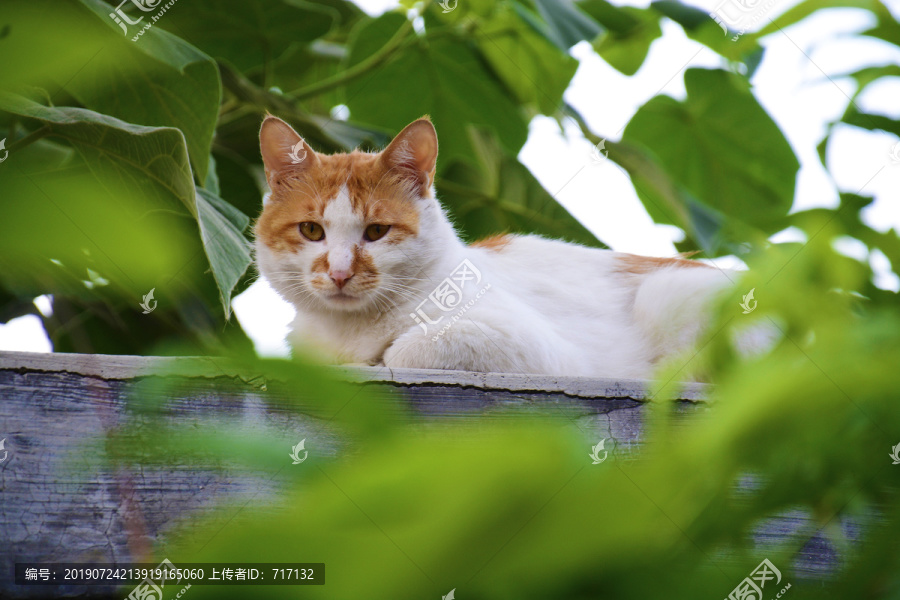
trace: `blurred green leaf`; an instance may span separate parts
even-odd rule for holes
[[[67,140],[81,153],[89,166],[104,165],[97,175],[101,180],[113,176],[118,183],[152,202],[157,210],[176,210],[179,203],[197,220],[206,251],[226,314],[230,314],[230,292],[251,261],[246,240],[241,233],[248,226],[249,218],[207,190],[195,190],[183,137],[180,131],[170,128],[155,128],[133,125],[86,109],[45,107],[24,98],[0,93],[0,109],[40,121],[46,129],[47,135]]]
[[[604,29],[589,16],[572,0],[534,0],[537,10],[547,25],[547,35],[561,50],[566,51],[572,46],[582,41],[592,42]]]
[[[663,34],[659,25],[660,15],[655,10],[630,7],[617,7],[604,0],[588,0],[579,4],[582,9],[593,17],[608,30],[593,42],[594,50],[614,68],[627,75],[634,75],[644,62],[652,42]]]

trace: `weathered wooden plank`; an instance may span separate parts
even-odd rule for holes
[[[85,454],[83,464],[73,458],[90,451],[91,444],[135,415],[126,415],[126,399],[137,391],[167,405],[167,417],[179,423],[238,423],[247,436],[265,434],[288,450],[291,444],[306,437],[322,455],[336,455],[341,442],[328,424],[288,406],[287,399],[297,393],[269,380],[262,387],[260,375],[224,359],[0,353],[0,439],[7,438],[8,457],[0,465],[0,597],[26,598],[70,594],[98,597],[113,591],[96,588],[26,588],[12,584],[14,562],[136,562],[145,556],[150,545],[166,533],[178,517],[227,497],[236,500],[276,492],[274,483],[253,473],[212,469],[202,464],[175,467],[111,471]],[[439,371],[366,368],[339,369],[345,376],[377,394],[400,395],[415,414],[427,420],[458,420],[462,426],[469,420],[504,416],[512,406],[520,411],[557,405],[584,430],[588,442],[610,437],[619,449],[641,445],[647,382]],[[839,559],[826,540],[815,538],[801,553],[796,572],[819,576],[832,570]],[[806,514],[794,513],[771,521],[756,533],[757,540],[767,543],[783,539],[808,522]],[[697,384],[685,386],[679,408],[682,420],[709,408],[701,400],[707,388]],[[166,385],[152,385],[164,371]],[[853,524],[845,524],[845,531],[853,537]]]

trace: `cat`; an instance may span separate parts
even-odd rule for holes
[[[339,362],[435,369],[646,379],[663,359],[691,349],[704,329],[710,300],[731,282],[722,271],[695,260],[638,256],[528,235],[499,235],[467,245],[460,238],[435,195],[434,181],[438,151],[437,133],[427,116],[412,122],[381,153],[354,152],[325,155],[315,152],[287,123],[270,115],[261,123],[260,146],[270,193],[255,226],[255,257],[259,271],[297,312],[287,339],[293,347],[312,347]]]

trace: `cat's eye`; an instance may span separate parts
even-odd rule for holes
[[[322,226],[314,222],[304,222],[299,224],[299,231],[304,237],[312,241],[321,241],[325,236]]]
[[[385,236],[390,229],[391,225],[375,224],[368,225],[365,230],[365,239],[369,241],[375,241]]]

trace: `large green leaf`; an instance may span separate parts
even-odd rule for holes
[[[21,97],[0,92],[0,109],[39,121],[50,135],[68,141],[84,158],[87,164],[101,180],[112,180],[121,189],[127,189],[147,200],[157,210],[186,210],[197,219],[205,251],[215,278],[226,314],[230,312],[230,293],[238,279],[250,264],[250,257],[246,241],[241,234],[248,224],[247,217],[207,190],[200,190],[199,197],[193,182],[183,135],[177,129],[148,127],[130,124],[86,109],[47,107]]]
[[[544,114],[552,114],[557,108],[578,66],[578,62],[539,35],[511,9],[501,4],[496,13],[479,25],[477,41],[478,48],[505,85],[509,87],[519,102],[535,106]]]
[[[212,59],[184,41],[158,27],[149,28],[137,41],[132,41],[137,26],[130,27],[128,36],[122,37],[120,28],[109,17],[109,6],[98,0],[79,0],[100,20],[107,25],[102,31],[91,22],[90,28],[95,31],[94,43],[101,46],[99,52],[114,55],[107,68],[94,69],[89,65],[67,85],[74,95],[87,107],[140,125],[178,127],[184,135],[191,160],[199,182],[205,179],[210,147],[216,123],[221,95],[221,86],[217,67]],[[172,14],[166,13],[159,21],[163,22]]]
[[[161,127],[177,127],[184,134],[194,170],[200,182],[204,179],[220,98],[220,85],[216,65],[209,57],[157,26],[147,30],[135,43],[130,39],[150,18],[148,13],[138,25],[129,27],[128,38],[110,16],[111,6],[98,0],[59,3],[48,0],[35,0],[4,7],[4,22],[9,24],[9,34],[3,41],[5,56],[17,56],[16,61],[6,61],[0,80],[2,89],[17,90],[27,85],[44,88],[54,104],[73,104],[62,94],[72,94],[84,107],[136,124]]]
[[[526,167],[513,157],[506,155],[492,136],[471,126],[468,132],[471,136],[477,159],[475,168],[459,162],[450,167],[436,185],[442,203],[450,209],[454,219],[470,241],[503,232],[534,233],[593,246],[603,246],[594,235],[572,216],[533,176]]]
[[[672,194],[667,198],[657,191],[660,186],[647,181],[645,172],[629,168],[639,195],[656,222],[671,223],[695,232],[688,208],[695,212],[705,207],[773,234],[792,205],[798,161],[783,134],[755,98],[744,79],[732,73],[719,70],[689,69],[685,75],[687,98],[683,103],[666,96],[656,96],[641,107],[626,128],[622,142],[642,149],[677,188],[685,190],[699,205],[691,208],[685,197]],[[616,160],[616,154],[611,149],[610,158]]]
[[[161,25],[217,59],[224,59],[242,71],[248,71],[272,62],[282,55],[292,44],[307,43],[324,35],[340,20],[340,13],[335,9],[315,3],[298,0],[236,0],[224,2],[213,0],[191,0],[165,16]]]
[[[194,186],[183,135],[178,129],[136,125],[86,109],[65,107],[47,107],[22,97],[0,91],[0,110],[37,120],[48,129],[49,135],[65,139],[81,153],[91,167],[112,167],[123,183],[155,201],[163,208],[179,203],[196,216],[197,212],[194,197]]]
[[[402,49],[394,59],[364,76],[350,82],[346,87],[346,102],[354,119],[397,132],[413,120],[427,114],[431,116],[439,135],[441,164],[446,165],[455,160],[472,161],[473,149],[463,125],[472,123],[487,128],[496,133],[502,145],[512,154],[517,153],[527,138],[527,125],[520,107],[497,85],[496,80],[484,67],[482,60],[464,39],[444,38],[431,41],[420,39]],[[358,63],[384,45],[406,22],[405,16],[395,13],[388,13],[364,26],[356,35],[352,44],[348,66]]]

